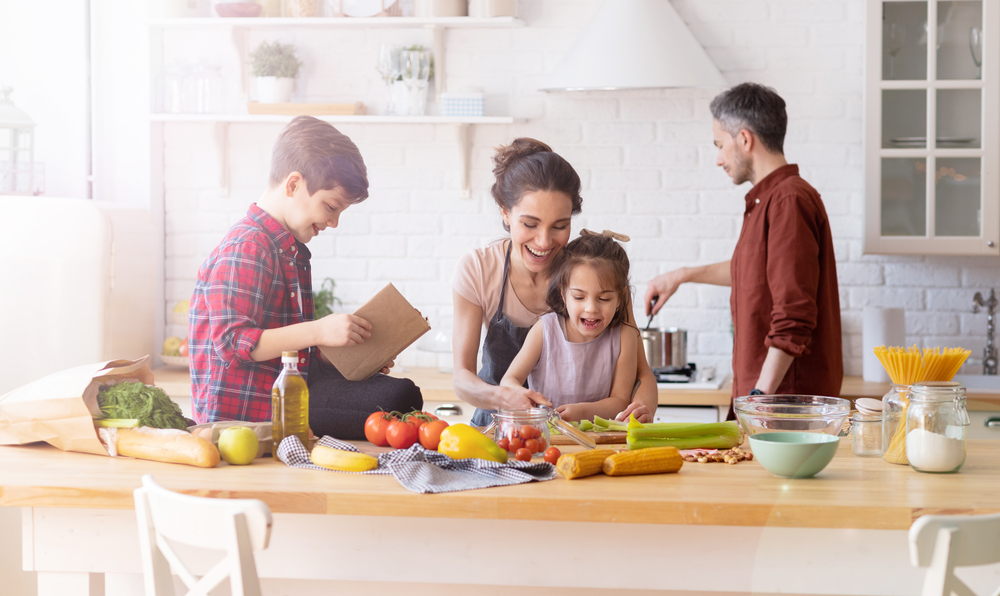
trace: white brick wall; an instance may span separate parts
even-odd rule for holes
[[[489,115],[510,115],[528,120],[512,126],[473,126],[472,200],[458,199],[458,155],[452,127],[444,125],[353,125],[340,127],[361,147],[371,175],[371,199],[346,211],[338,230],[328,231],[312,242],[315,283],[328,276],[336,279],[345,310],[351,311],[386,282],[393,281],[438,327],[448,327],[451,308],[450,274],[460,254],[503,235],[497,210],[489,195],[492,147],[522,134],[545,140],[574,164],[584,182],[584,213],[574,221],[574,228],[613,229],[632,236],[629,251],[636,294],[641,297],[649,277],[678,266],[727,260],[738,236],[746,185],[737,189],[714,163],[708,104],[718,90],[662,90],[607,93],[538,93],[536,87],[570,47],[601,1],[520,0],[520,14],[528,26],[518,29],[448,31],[449,85],[483,87]],[[866,305],[904,307],[907,311],[907,342],[970,347],[978,355],[984,343],[985,316],[970,314],[972,293],[1000,284],[1000,262],[985,258],[862,256],[864,198],[862,148],[863,0],[671,0],[731,84],[751,80],[774,86],[786,99],[791,120],[785,154],[824,197],[833,227],[841,289],[846,372],[861,373],[861,309]],[[190,295],[198,265],[227,230],[258,196],[266,182],[270,147],[281,126],[248,124],[230,126],[231,197],[220,197],[211,125],[169,124],[165,126],[167,258],[166,307]],[[363,31],[283,30],[251,33],[251,45],[274,37],[297,45],[306,64],[296,99],[314,101],[364,101],[377,112],[385,92],[373,68],[379,42],[430,44],[425,30],[373,30]],[[730,367],[731,343],[727,288],[683,287],[654,323],[689,328],[689,357],[701,366]],[[182,55],[201,45],[212,49],[229,72],[236,72],[230,42],[212,32],[190,32],[167,39],[167,49]],[[406,365],[450,364],[449,356],[409,349],[399,360]],[[228,78],[227,89],[236,90],[236,79]]]

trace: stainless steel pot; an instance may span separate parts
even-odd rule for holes
[[[687,331],[674,327],[669,328],[651,329],[641,331],[644,352],[649,366],[653,369],[674,367],[683,369],[687,364]]]

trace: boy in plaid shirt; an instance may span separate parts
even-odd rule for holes
[[[355,315],[335,313],[314,321],[310,258],[306,244],[324,229],[337,226],[341,212],[368,197],[367,167],[354,143],[328,123],[309,116],[295,118],[280,134],[273,149],[269,186],[243,219],[234,225],[199,270],[190,310],[189,346],[194,418],[200,423],[222,420],[267,421],[271,420],[271,388],[280,371],[281,351],[299,351],[299,367],[310,388],[310,426],[318,436],[329,434],[341,439],[364,439],[363,426],[367,416],[378,409],[406,411],[423,406],[420,391],[411,381],[378,374],[364,382],[347,381],[313,346],[351,346],[363,343],[370,335],[371,323]]]

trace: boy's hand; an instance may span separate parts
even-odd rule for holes
[[[371,324],[364,319],[352,314],[333,313],[315,321],[319,326],[319,337],[317,343],[319,345],[335,347],[352,346],[361,344],[371,336]]]
[[[379,372],[386,375],[389,374],[390,370],[394,365],[394,360],[391,360],[383,366]]]

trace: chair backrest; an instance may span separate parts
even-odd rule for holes
[[[950,542],[950,559],[955,567],[982,565],[1000,562],[1000,514],[959,516],[945,515],[926,515],[919,518],[912,524],[909,533],[909,539],[912,565],[919,567],[929,567],[932,563],[935,546],[941,529],[953,529]]]
[[[149,474],[142,477],[143,486],[134,492],[143,566],[146,596],[174,596],[171,567],[192,592],[206,593],[229,575],[233,596],[259,596],[260,591],[252,552],[265,549],[268,545],[272,521],[270,509],[262,501],[249,499],[217,499],[178,494],[159,486]],[[172,549],[174,543],[227,551],[227,556],[200,579],[192,574]]]

